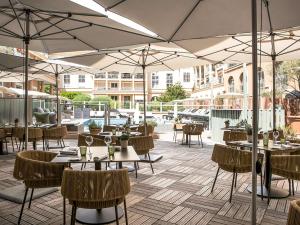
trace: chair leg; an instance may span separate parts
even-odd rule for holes
[[[175,131],[175,144],[177,141],[177,131]]]
[[[191,135],[188,135],[189,148],[191,145]]]
[[[203,144],[202,137],[200,134],[201,144],[201,145],[203,149]]]
[[[66,147],[64,142],[63,137],[61,140],[63,144],[63,148]]]
[[[215,178],[213,184],[211,191],[211,194],[213,192],[214,188],[218,175],[220,168],[221,167],[218,167]]]
[[[235,174],[235,182],[234,186],[236,189],[237,182],[237,178],[238,174],[236,172]]]
[[[134,162],[134,165],[136,178],[136,180],[138,175],[137,172],[137,162]]]
[[[295,192],[294,187],[294,180],[292,178],[291,182],[292,190],[293,197],[295,194],[295,193],[294,190]]]
[[[124,207],[125,217],[125,221],[126,225],[128,225],[128,220],[127,211],[126,200],[124,197]]]
[[[271,186],[272,177],[272,173],[270,173],[269,185],[268,190],[268,198],[267,202],[269,205],[270,200],[270,196]]]
[[[229,201],[231,204],[233,190],[233,186],[235,181],[235,172],[233,172],[232,184],[231,185],[230,197]]]
[[[71,225],[75,225],[76,216],[76,212],[77,208],[74,204],[72,207]]]
[[[263,192],[263,175],[261,171],[260,181],[261,183],[260,187],[261,185],[261,199],[263,200],[264,197]]]
[[[34,189],[33,187],[32,189],[29,202],[28,207],[28,209],[30,209],[33,195]]]
[[[148,157],[151,168],[153,175],[154,173],[154,171],[153,166],[151,161],[150,154],[148,152]]]
[[[23,201],[20,213],[18,221],[18,225],[20,224],[23,212],[26,201],[28,190],[29,188],[26,187],[26,188]]]
[[[13,137],[11,135],[11,140],[12,144],[13,152],[15,151],[14,146]]]
[[[64,197],[63,198],[63,225],[67,224],[66,223],[66,201]]]
[[[201,135],[198,135],[198,145],[200,145],[200,137],[199,136]]]
[[[117,207],[119,206],[115,205],[115,212],[116,220],[116,224],[119,225],[119,221],[118,212],[118,208]]]

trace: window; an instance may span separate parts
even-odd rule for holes
[[[111,96],[111,99],[114,101],[118,101],[118,96]]]
[[[143,79],[143,73],[138,73],[136,74],[135,75],[135,79]]]
[[[119,72],[113,71],[109,72],[108,73],[108,79],[118,79]]]
[[[228,88],[229,86],[228,90],[229,88],[229,93],[235,92],[234,91],[234,80],[232,76],[230,76],[228,80]]]
[[[122,79],[131,79],[132,78],[132,74],[128,73],[122,73],[121,76]]]
[[[184,72],[183,75],[183,82],[190,82],[190,73],[188,72]]]
[[[106,77],[106,73],[104,72],[100,73],[96,73],[95,75],[95,79],[99,79],[100,78],[105,79]]]
[[[124,102],[130,102],[131,99],[130,96],[124,96]]]
[[[203,64],[201,67],[201,77],[204,77],[205,69]]]
[[[64,84],[70,84],[70,75],[64,75]]]
[[[244,82],[243,78],[244,80],[243,73],[241,73],[239,78],[240,82],[240,92],[243,92],[244,90],[244,86],[243,83]]]
[[[78,80],[79,83],[85,83],[85,75],[79,75]]]
[[[167,73],[166,76],[166,84],[167,88],[171,86],[173,83],[173,74],[169,73]]]
[[[118,88],[118,83],[111,83],[111,88],[113,89]]]
[[[152,88],[153,88],[159,85],[159,79],[158,75],[157,75],[153,73],[152,76]]]

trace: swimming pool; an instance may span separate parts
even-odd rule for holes
[[[84,126],[84,129],[87,130],[88,130],[88,126],[92,119],[93,120],[95,121],[97,125],[101,125],[102,128],[104,124],[104,118],[92,118],[90,119],[89,119],[83,122]],[[113,125],[122,125],[126,124],[127,120],[127,118],[111,118],[110,120],[110,124]]]

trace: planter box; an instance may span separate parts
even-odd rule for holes
[[[300,134],[300,116],[288,116],[287,119],[288,124],[292,125],[291,126],[295,131],[298,137]]]

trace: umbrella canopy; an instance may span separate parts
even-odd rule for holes
[[[25,95],[25,91],[23,89],[13,88],[0,87],[0,92],[12,95],[23,96]],[[28,91],[28,95],[34,98],[47,98],[51,96],[49,94],[37,91]]]
[[[218,95],[217,94],[216,98],[231,99],[238,98],[243,98],[244,95],[240,93],[226,93]]]
[[[23,39],[26,30],[25,28],[26,14],[29,13],[29,24],[30,50],[32,50],[49,53],[73,51],[92,50],[97,50],[107,48],[125,46],[135,44],[157,42],[156,38],[148,36],[142,33],[113,21],[105,16],[78,5],[68,0],[43,0],[39,1],[29,0],[3,0],[0,4],[0,44],[13,47],[24,48]]]
[[[125,48],[119,49],[110,49],[105,51],[95,52],[64,58],[63,60],[74,63],[79,63],[83,65],[88,66],[99,69],[102,71],[137,72],[142,72],[142,66],[145,66],[145,69],[150,72],[161,71],[168,71],[177,69],[181,68],[185,68],[197,65],[208,63],[209,62],[203,59],[199,59],[192,54],[185,50],[173,44],[167,43],[160,43],[156,44],[152,44],[133,46]]]
[[[259,34],[258,41],[258,49],[261,60],[265,62],[271,62],[273,55],[275,56],[277,61],[291,60],[300,58],[300,30],[290,29],[286,30],[281,30],[273,32],[274,38],[274,42],[272,40],[272,33],[265,33]],[[213,46],[207,48],[203,50],[201,49],[191,49],[193,53],[199,57],[204,57],[207,59],[214,60],[219,63],[250,63],[252,60],[252,53],[251,34],[242,34],[238,35],[235,35],[229,38],[220,38],[220,42]],[[273,54],[273,42],[274,44],[275,54]]]
[[[251,9],[251,1],[241,0],[232,0],[228,1],[220,0],[212,0],[208,1],[198,0],[166,0],[162,1],[158,0],[154,0],[150,1],[146,0],[95,0],[102,6],[111,11],[126,17],[144,26],[169,41],[178,42],[189,39],[212,37],[223,35],[242,33],[247,33],[251,32],[251,11],[246,9]],[[300,17],[299,13],[300,1],[296,0],[274,0],[269,1],[270,9],[270,13],[272,16],[272,24],[274,29],[280,29],[299,26]],[[265,19],[262,24],[263,31],[269,31],[269,23]],[[262,14],[263,18],[268,18],[268,12],[263,10]],[[260,11],[260,4],[258,4],[258,11]]]

